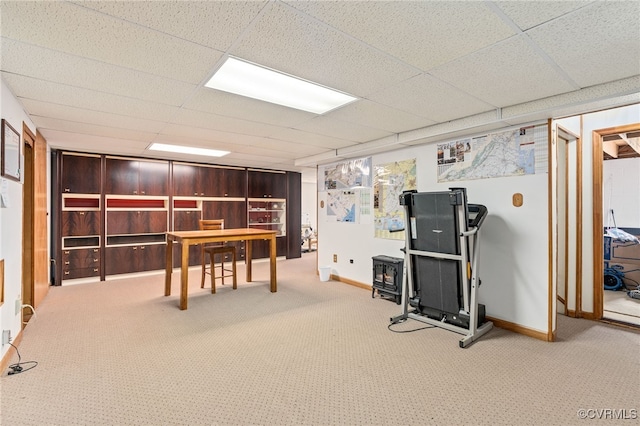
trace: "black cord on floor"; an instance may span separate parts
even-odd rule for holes
[[[39,364],[35,361],[29,361],[21,362],[21,356],[17,347],[11,343],[9,343],[16,351],[18,358],[18,362],[9,366],[8,375],[12,375],[21,373],[35,368]],[[29,365],[28,367],[24,367],[23,365]]]
[[[395,322],[390,323],[388,326],[388,330],[389,330],[396,333],[406,333],[418,331],[426,329],[434,328],[435,326],[431,325],[410,330],[392,330],[391,326],[396,324],[405,322],[407,318],[403,318]]]

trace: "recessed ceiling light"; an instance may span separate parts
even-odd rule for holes
[[[185,146],[164,144],[160,143],[152,143],[148,148],[148,150],[162,151],[188,154],[205,156],[216,157],[220,157],[229,154],[229,151],[216,150],[210,149],[201,148]]]
[[[232,57],[228,57],[223,64],[213,76],[205,85],[207,87],[273,103],[318,114],[323,114],[327,112],[356,100],[353,96],[277,71],[257,65]]]

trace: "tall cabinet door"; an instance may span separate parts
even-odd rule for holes
[[[168,194],[168,183],[169,171],[168,162],[158,161],[139,161],[139,183],[138,194],[143,195],[164,196]]]
[[[172,174],[173,178],[173,196],[184,196],[195,197],[200,196],[200,172],[199,167],[193,165],[174,162]]]
[[[248,198],[287,198],[287,176],[285,172],[275,172],[255,170],[248,170]]]
[[[225,221],[224,225],[226,229],[235,228],[246,228],[247,224],[246,201],[207,201],[203,203],[203,219],[224,219]],[[236,246],[236,253],[239,258],[244,259],[244,242],[231,242],[227,244],[232,244]]]
[[[139,170],[138,161],[125,159],[106,157],[106,193],[109,194],[132,195],[138,195],[138,182]]]
[[[168,183],[169,171],[168,162],[158,161],[140,161],[136,160],[106,157],[106,193],[110,194],[129,195],[144,195],[163,196],[168,194]]]
[[[100,156],[65,153],[62,156],[61,184],[63,193],[97,194],[101,193],[101,160]]]

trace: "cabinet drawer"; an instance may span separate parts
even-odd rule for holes
[[[62,280],[79,278],[96,277],[100,275],[100,271],[99,267],[93,267],[89,268],[85,268],[71,269],[63,268],[63,273]]]
[[[92,248],[86,249],[63,250],[62,262],[63,264],[63,269],[67,270],[83,268],[92,268],[96,267],[99,268],[100,262],[100,250],[96,248]]]
[[[62,236],[75,236],[96,235],[100,235],[100,211],[91,210],[89,211],[62,211]]]

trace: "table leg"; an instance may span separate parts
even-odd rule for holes
[[[169,237],[167,237],[166,251],[165,284],[165,296],[169,296],[171,293],[171,287],[172,263],[172,252],[173,240]]]
[[[246,275],[246,281],[251,283],[252,279],[252,240],[246,240],[245,243],[245,253]]]
[[[276,269],[276,238],[274,234],[270,240],[270,292],[277,292]]]
[[[181,284],[180,307],[181,310],[187,310],[188,283],[188,277],[189,255],[189,244],[187,244],[183,241],[182,245],[181,266]]]

